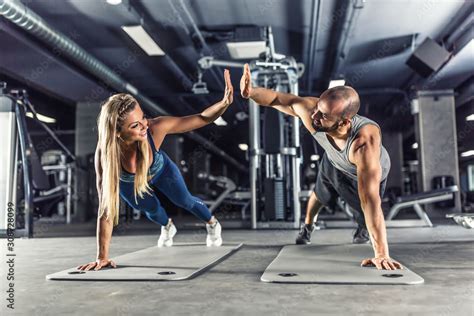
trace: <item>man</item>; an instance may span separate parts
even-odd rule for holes
[[[313,229],[313,221],[323,205],[334,207],[338,196],[342,197],[356,212],[356,219],[359,226],[354,237],[355,243],[367,242],[371,239],[375,256],[362,261],[362,266],[372,265],[380,269],[394,270],[403,268],[400,264],[389,257],[389,253],[384,218],[381,206],[381,200],[390,166],[390,158],[381,143],[381,132],[377,123],[357,114],[360,104],[358,94],[353,88],[346,86],[335,87],[327,90],[319,97],[301,97],[258,87],[252,87],[249,67],[246,63],[240,84],[242,97],[254,100],[257,104],[274,108],[286,114],[300,118],[303,124],[325,151],[320,163],[320,168],[315,188],[308,201],[305,223],[296,243],[310,243],[310,236]]]

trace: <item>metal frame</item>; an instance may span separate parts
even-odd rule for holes
[[[474,228],[474,213],[453,213],[449,214],[446,214],[446,218],[452,218],[457,224],[462,226],[465,228],[470,229]]]
[[[279,73],[286,75],[285,86],[288,90],[287,92],[298,95],[298,78],[302,76],[304,71],[304,65],[295,61],[294,58],[282,55],[275,52],[272,28],[266,26],[267,44],[265,56],[265,60],[258,60],[250,63],[252,81],[254,85],[257,83],[259,75],[263,72],[269,76]],[[261,136],[260,123],[260,113],[258,105],[250,98],[249,103],[249,162],[250,194],[251,224],[251,229],[263,228],[267,228],[269,222],[263,223],[257,223],[257,195],[259,175],[262,168],[262,161],[261,156],[265,156],[260,143]],[[300,192],[300,177],[301,159],[298,155],[298,150],[300,147],[300,120],[296,117],[291,117],[291,123],[292,131],[290,137],[291,147],[282,148],[281,152],[275,158],[280,167],[283,156],[288,156],[290,161],[292,192],[292,205],[294,220],[289,227],[287,223],[277,222],[273,222],[273,225],[286,228],[299,228],[301,215]],[[215,59],[211,56],[203,56],[198,62],[201,69],[209,69],[215,66],[223,66],[240,68],[244,65],[238,62]],[[269,169],[267,164],[265,170]]]
[[[35,120],[37,119],[35,109],[28,100],[26,90],[18,91],[12,90],[12,95],[4,95],[13,101],[14,105],[15,117],[15,128],[13,137],[15,140],[15,153],[12,153],[16,159],[14,165],[14,174],[12,187],[16,188],[17,184],[17,173],[19,164],[18,151],[21,156],[21,165],[23,172],[24,202],[25,201],[24,207],[25,227],[22,229],[16,229],[16,215],[15,218],[15,224],[14,237],[25,237],[32,238],[34,233],[33,224],[34,191],[31,184],[32,178],[32,173],[30,163],[30,158],[31,154],[34,149],[29,136],[26,121],[26,108],[33,112]],[[55,165],[42,167],[44,171],[50,171],[65,170],[67,179],[66,188],[66,221],[69,225],[71,221],[72,183],[72,171],[75,162],[64,165]],[[44,124],[40,124],[46,131],[58,144],[68,156],[75,160],[75,157],[67,148],[56,136],[52,130]],[[45,196],[49,195],[62,188],[61,186],[47,191],[42,191]],[[8,229],[0,229],[0,236],[8,236],[9,232]],[[16,189],[12,196],[12,200],[16,202]],[[15,205],[16,209],[19,206]]]
[[[468,188],[469,191],[473,191],[474,189],[474,164],[469,164],[467,168]]]
[[[18,151],[20,152],[23,172],[23,183],[25,199],[24,215],[25,217],[25,228],[21,229],[16,229],[16,213],[15,216],[15,224],[14,237],[27,237],[29,238],[33,236],[33,219],[32,215],[33,203],[33,191],[30,183],[31,173],[30,166],[27,162],[29,159],[30,151],[28,150],[30,145],[26,134],[25,133],[26,128],[25,113],[24,106],[20,105],[19,100],[7,95],[7,97],[11,99],[14,104],[15,118],[15,127],[14,136],[16,144],[14,156],[18,158]],[[14,183],[16,188],[17,177],[16,176],[18,168],[18,159],[15,160],[14,167]],[[0,236],[4,236],[8,237],[9,233],[9,229],[0,229]],[[16,193],[11,196],[15,198],[15,209],[19,207],[16,204]]]
[[[260,157],[266,155],[263,151],[260,142],[261,137],[260,112],[257,104],[252,100],[250,100],[249,111],[249,116],[250,142],[249,147],[250,173],[251,211],[251,229],[264,228],[299,228],[301,215],[301,206],[299,197],[300,191],[300,177],[301,159],[298,155],[298,150],[300,147],[300,122],[299,118],[295,117],[290,118],[291,126],[291,134],[288,139],[292,146],[283,148],[276,158],[278,162],[285,158],[289,160],[291,172],[291,177],[286,181],[290,180],[291,185],[292,207],[294,219],[291,225],[284,222],[264,222],[258,223],[257,192],[259,169],[262,168],[262,161]],[[288,87],[288,92],[297,95],[298,93],[298,77],[301,73],[299,72],[297,63],[293,58],[288,57],[278,61],[253,61],[250,66],[252,81],[256,86],[258,81],[266,81],[272,76],[278,74],[286,76],[286,81],[279,84],[276,90],[281,90]],[[266,167],[268,164],[269,159],[265,159]]]
[[[66,171],[66,184],[52,189],[48,191],[43,191],[47,194],[53,193],[54,191],[58,191],[63,188],[67,189],[66,190],[66,223],[69,224],[71,223],[72,198],[72,172],[75,167],[75,163],[70,163],[63,165],[49,165],[43,166],[43,170],[47,173],[50,171]]]
[[[451,192],[440,193],[440,195],[423,198],[416,200],[397,203],[393,205],[389,212],[386,219],[386,223],[387,227],[404,227],[423,226],[434,227],[428,215],[421,205],[426,204],[437,202],[449,200],[453,198],[454,193],[458,191],[457,186],[452,186]],[[394,220],[393,218],[398,214],[401,209],[413,207],[415,211],[419,218],[419,220]]]
[[[25,111],[24,107],[19,104],[17,101],[15,107],[15,111],[18,127],[18,136],[20,145],[20,149],[21,157],[22,162],[25,200],[25,207],[24,211],[25,215],[25,229],[15,231],[24,236],[29,238],[33,237],[33,218],[32,214],[33,210],[33,191],[32,187],[30,183],[31,175],[31,171],[29,163],[28,164],[30,153],[30,144],[27,136],[25,133],[26,130]]]
[[[5,143],[2,145],[6,145],[2,150],[2,158],[5,159],[2,165],[4,169],[2,171],[2,188],[4,185],[4,192],[0,192],[5,198],[3,202],[0,218],[1,222],[0,225],[0,236],[10,236],[13,230],[8,229],[8,202],[14,202],[14,208],[17,208],[16,201],[17,169],[18,171],[18,153],[19,143],[17,135],[18,135],[17,104],[17,99],[3,93],[3,91],[6,87],[6,83],[0,83],[0,107],[5,108],[2,112],[2,117],[7,118],[7,124],[2,125],[5,129],[4,138]],[[16,232],[16,235],[23,235],[24,232]],[[16,222],[16,211],[13,218]],[[6,109],[8,106],[8,112]]]
[[[202,173],[204,174],[199,174],[199,178],[203,179],[207,179],[216,183],[219,187],[224,188],[224,191],[218,196],[216,200],[210,201],[211,200],[204,201],[209,207],[209,211],[213,214],[215,210],[234,190],[235,192],[236,187],[235,183],[231,179],[224,176],[214,176]]]

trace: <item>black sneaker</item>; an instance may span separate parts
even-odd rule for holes
[[[365,227],[358,226],[353,236],[353,244],[366,244],[370,242],[370,239],[368,231]]]
[[[303,224],[301,227],[301,229],[297,238],[296,239],[296,244],[311,244],[311,234],[314,229],[314,226],[311,224]]]

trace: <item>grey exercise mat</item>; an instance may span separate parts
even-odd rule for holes
[[[378,270],[374,267],[361,267],[360,264],[363,259],[373,257],[373,249],[368,245],[290,245],[284,247],[273,261],[267,268],[261,277],[261,281],[266,282],[289,283],[311,283],[336,284],[419,284],[424,282],[423,278],[411,271],[405,265],[403,270]]]
[[[219,247],[207,247],[201,244],[179,244],[172,247],[167,247],[159,248],[155,246],[120,256],[112,259],[117,264],[117,268],[107,268],[96,271],[79,271],[76,267],[45,276],[47,280],[79,280],[98,281],[102,280],[109,281],[174,281],[190,279],[201,273],[222,261],[240,248],[243,244],[226,244]]]

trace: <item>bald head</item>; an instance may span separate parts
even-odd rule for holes
[[[329,89],[324,92],[320,97],[320,101],[325,102],[330,109],[333,114],[336,114],[340,117],[344,119],[351,119],[359,110],[360,106],[360,102],[358,94],[352,87],[346,86],[338,86]]]

